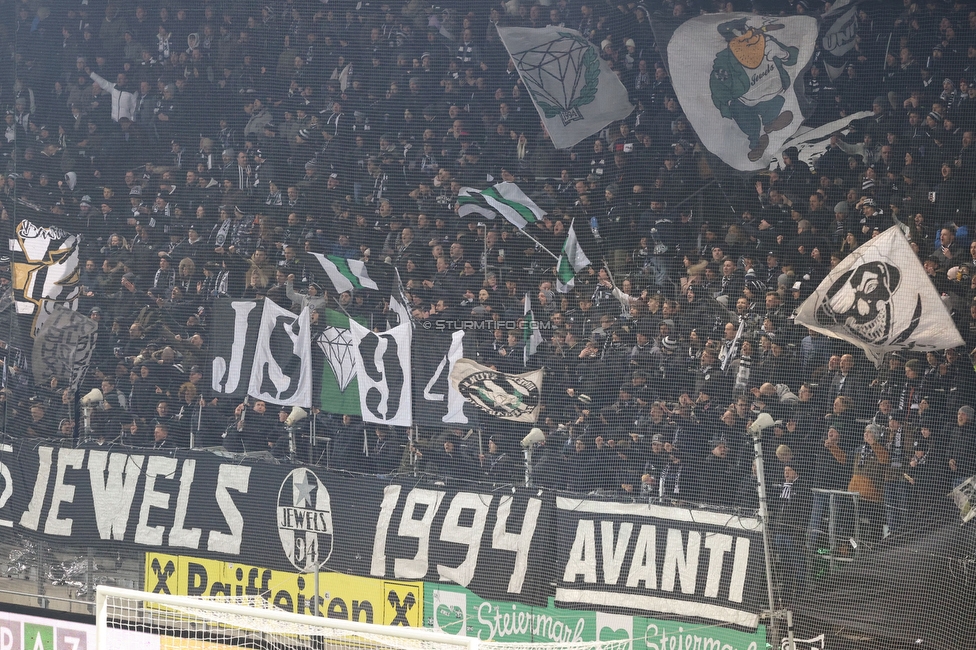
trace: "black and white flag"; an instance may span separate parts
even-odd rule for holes
[[[212,336],[212,348],[213,356],[211,378],[211,388],[217,394],[242,400],[247,394],[258,330],[262,319],[261,303],[250,300],[217,299],[213,306],[213,331],[231,333],[232,336]]]
[[[79,245],[81,237],[56,225],[41,226],[25,218],[15,226],[13,236],[7,241],[11,259],[11,275],[13,290],[13,297],[16,313],[30,318],[30,335],[35,336],[56,304],[74,309],[80,292],[79,277]],[[39,220],[48,218],[39,214],[35,218]]]
[[[938,293],[899,227],[891,227],[887,231],[863,244],[834,268],[796,312],[795,323],[831,337],[848,341],[861,349],[879,367],[886,353],[898,350],[941,350],[962,345],[963,341]]]
[[[278,405],[310,408],[312,399],[312,367],[309,311],[307,307],[298,315],[282,308],[272,301],[265,300],[253,358],[248,393],[254,398]]]
[[[541,408],[541,396],[543,373],[541,369],[519,374],[507,374],[493,369],[466,358],[462,358],[456,362],[450,374],[451,384],[465,399],[492,416],[511,421],[534,423],[537,419]]]
[[[442,332],[419,329],[414,332],[412,366],[414,374],[413,395],[415,424],[426,426],[442,426],[446,424],[468,425],[476,415],[477,410],[450,382],[449,377],[456,364],[465,356],[464,346],[466,339],[464,331]]]
[[[63,306],[54,306],[35,337],[32,355],[32,365],[34,380],[37,385],[48,385],[52,379],[56,379],[71,390],[76,390],[88,367],[92,356],[98,325],[91,318]]]
[[[402,324],[383,332],[373,332],[351,319],[349,323],[352,335],[362,419],[366,422],[397,426],[410,426],[412,422],[411,383],[411,340],[412,328],[410,324]]]
[[[233,332],[233,337],[213,337],[212,388],[215,393],[237,399],[244,399],[247,395],[277,405],[310,407],[312,396],[312,369],[309,313],[305,309],[300,316],[282,308],[270,300],[260,301],[221,299],[214,302],[213,313],[214,331]]]
[[[858,3],[851,0],[840,0],[832,5],[829,11],[821,15],[821,23],[820,43],[823,54],[824,68],[830,80],[834,80],[841,75],[850,60],[852,51],[856,42],[858,27]]]

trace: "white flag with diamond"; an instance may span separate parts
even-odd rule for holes
[[[553,143],[558,150],[571,147],[615,121],[627,117],[633,110],[626,89],[607,62],[601,59],[597,47],[575,30],[551,26],[543,28],[497,27],[498,34],[511,57]]]

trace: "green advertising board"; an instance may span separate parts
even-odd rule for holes
[[[551,597],[547,607],[534,607],[512,602],[486,601],[460,586],[424,583],[424,626],[450,634],[472,636],[484,641],[523,643],[574,643],[631,639],[631,650],[764,650],[766,646],[766,633],[764,625],[752,633],[717,626],[701,625],[590,611],[582,611],[556,608]]]

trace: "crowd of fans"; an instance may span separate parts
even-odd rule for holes
[[[97,322],[99,335],[84,392],[98,386],[105,399],[79,422],[83,444],[114,442],[168,448],[194,445],[293,453],[339,468],[385,475],[409,469],[459,481],[524,482],[579,492],[595,491],[742,508],[755,508],[754,452],[745,428],[761,410],[777,418],[763,440],[768,473],[779,487],[771,496],[785,548],[821,542],[826,498],[810,488],[857,491],[878,532],[899,530],[941,499],[947,488],[976,473],[973,426],[976,382],[970,352],[976,345],[976,237],[970,243],[976,173],[976,11],[963,2],[862,2],[857,42],[843,74],[831,81],[819,54],[802,82],[817,109],[807,123],[818,125],[867,109],[809,165],[788,148],[774,170],[747,181],[722,175],[678,106],[649,23],[671,27],[701,11],[752,10],[750,2],[460,2],[289,0],[185,3],[178,0],[41,2],[18,0],[4,4],[0,39],[11,62],[0,71],[0,103],[6,109],[0,222],[9,238],[21,212],[53,213],[83,237],[80,310]],[[415,320],[518,321],[528,292],[545,340],[526,365],[546,368],[541,433],[546,437],[527,468],[518,443],[529,427],[482,420],[479,432],[379,429],[320,409],[294,430],[266,403],[238,404],[215,398],[209,386],[210,306],[219,297],[266,299],[295,310],[309,305],[318,330],[329,307],[385,325],[388,297],[357,291],[336,296],[312,251],[397,267]],[[791,312],[845,255],[898,220],[966,341],[965,349],[890,355],[878,370],[853,347],[794,325]],[[593,41],[629,91],[635,112],[569,150],[554,150],[495,30],[496,25],[571,26]],[[56,384],[37,388],[11,349],[3,396],[7,434],[72,438],[80,414],[73,397]],[[454,211],[458,189],[516,181],[549,215],[524,234],[502,221],[463,222]],[[478,361],[509,373],[525,371],[522,329],[473,328]],[[571,221],[594,262],[569,294],[556,292],[550,250],[559,251]],[[756,8],[777,13],[818,13],[826,6],[815,0],[757,2]],[[307,442],[312,422],[329,444],[324,452]]]

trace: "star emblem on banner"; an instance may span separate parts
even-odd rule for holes
[[[312,494],[317,489],[317,481],[311,473],[305,472],[301,480],[294,483],[294,486],[297,492],[295,502],[296,507],[311,507]]]

